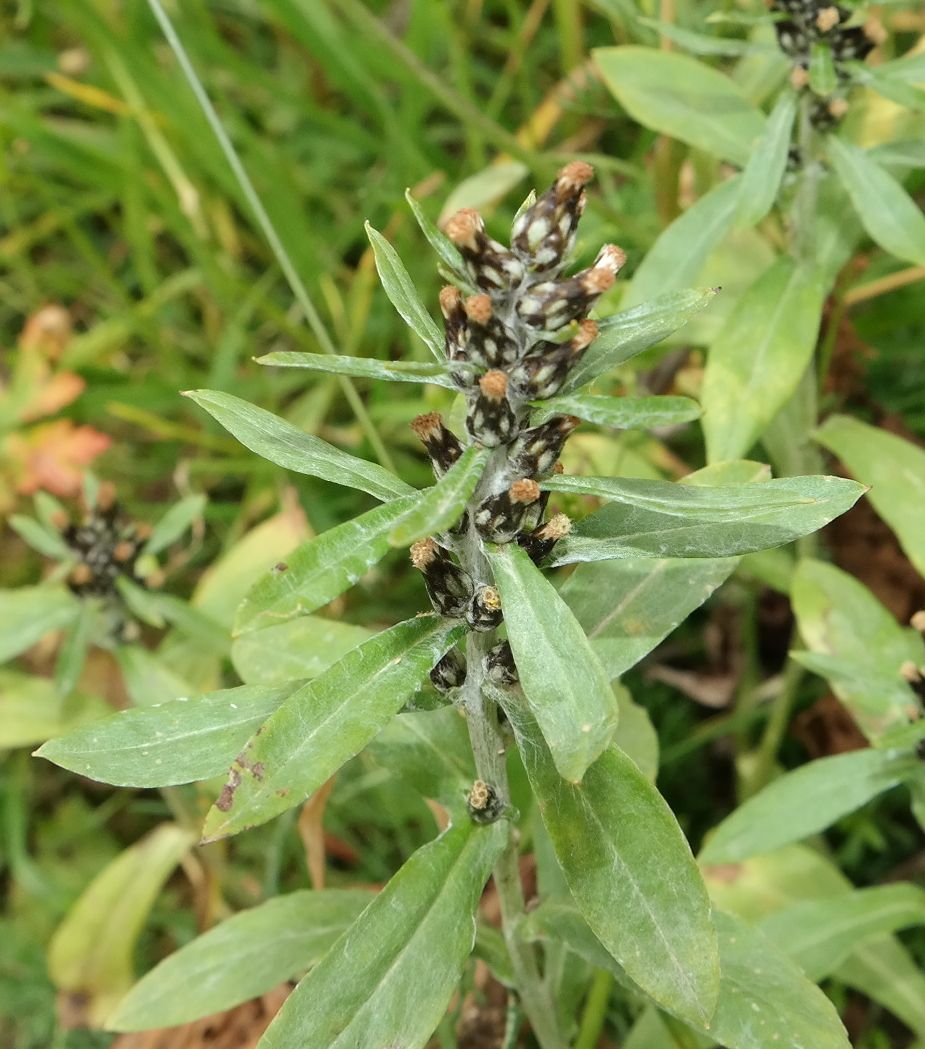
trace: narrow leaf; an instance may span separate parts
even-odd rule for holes
[[[774,205],[786,167],[793,125],[797,110],[797,100],[794,92],[784,91],[779,97],[768,119],[764,134],[756,145],[743,172],[737,216],[738,224],[742,226],[753,226],[762,220]]]
[[[342,933],[374,898],[374,893],[359,889],[334,889],[323,891],[304,890],[277,897],[230,917],[161,961],[132,988],[105,1025],[112,1031],[140,1031],[183,1024],[228,1009],[265,993],[284,981],[295,978],[317,963]]]
[[[672,396],[626,397],[600,396],[578,394],[553,397],[545,401],[535,403],[532,422],[540,423],[557,414],[570,414],[599,425],[621,429],[658,429],[664,427],[675,426],[697,419],[700,415],[700,408],[696,401],[686,397]]]
[[[828,138],[829,157],[868,235],[884,249],[899,258],[918,265],[925,265],[925,218],[917,205],[905,191],[900,183],[863,150],[833,135]]]
[[[419,226],[431,246],[447,268],[460,282],[468,287],[470,283],[467,275],[464,261],[459,251],[449,238],[429,219],[418,201],[413,195],[410,189],[406,189],[405,198],[410,207]]]
[[[871,488],[868,497],[876,510],[895,532],[906,554],[920,573],[925,575],[925,530],[922,526],[922,508],[925,504],[925,451],[908,440],[847,416],[833,415],[814,434],[816,440],[838,456],[857,479]]]
[[[899,751],[866,749],[816,760],[785,774],[739,806],[712,834],[700,856],[701,862],[709,864],[734,863],[755,854],[767,852],[817,833],[899,782],[917,766],[915,756]]]
[[[389,544],[394,547],[409,546],[419,539],[444,531],[458,522],[482,475],[489,450],[474,445],[469,447],[435,485],[425,491],[419,492],[416,504],[397,520],[389,536]]]
[[[388,536],[395,524],[417,500],[417,493],[389,502],[326,532],[297,548],[249,590],[237,611],[234,633],[238,635],[315,611],[354,584],[364,572],[383,557],[389,549]]]
[[[202,513],[206,503],[206,496],[199,494],[195,494],[184,498],[170,508],[156,524],[142,551],[143,555],[156,555],[179,539]]]
[[[660,294],[649,301],[599,321],[599,334],[572,371],[564,387],[566,393],[577,389],[661,341],[686,324],[688,320],[708,306],[717,293],[717,289],[698,289],[694,288]]]
[[[369,629],[341,621],[317,616],[304,616],[278,625],[268,627],[245,634],[234,641],[231,652],[232,663],[241,680],[248,684],[279,684],[298,679],[310,679],[316,677],[344,655],[372,636]]]
[[[79,616],[80,603],[71,593],[62,587],[51,585],[40,585],[0,591],[0,662],[8,660],[31,647],[52,631],[64,628]]]
[[[433,363],[410,361],[384,361],[372,358],[317,354],[293,351],[275,351],[257,358],[258,364],[282,367],[299,368],[322,372],[391,381],[435,384],[456,390],[456,386],[445,365]]]
[[[13,514],[8,519],[9,525],[26,543],[40,554],[58,561],[73,561],[74,553],[65,541],[59,531],[52,527],[27,516],[19,514]]]
[[[834,477],[804,477],[776,479],[761,485],[697,486],[639,479],[569,477],[564,475],[547,478],[541,485],[548,490],[589,494],[613,501],[581,521],[569,537],[557,544],[552,557],[552,565],[643,556],[700,557],[726,557],[785,544],[818,529],[849,508],[865,490],[859,484]]]
[[[394,307],[406,323],[430,349],[439,362],[445,359],[443,335],[424,305],[411,278],[394,248],[379,232],[366,221],[365,228],[373,250],[377,269],[384,289]]]
[[[245,747],[231,767],[227,785],[205,819],[203,838],[211,841],[259,825],[305,800],[350,758],[356,755],[401,708],[463,629],[437,616],[427,615],[403,622],[377,635],[344,656],[321,675],[288,697]]]
[[[200,696],[125,710],[45,743],[35,754],[77,774],[118,786],[147,787],[165,786],[207,779],[223,773],[253,733],[303,683],[296,680],[280,686],[245,686],[206,693]]]
[[[632,979],[661,1005],[696,1023],[705,1024],[713,1013],[719,990],[719,964],[707,893],[686,840],[664,799],[630,759],[615,747],[608,748],[587,771],[581,784],[570,784],[559,776],[544,740],[527,708],[512,698],[506,708],[539,809],[576,904],[593,933]]]
[[[422,1049],[441,1020],[475,940],[474,913],[493,864],[507,838],[504,824],[476,827],[466,819],[414,854],[288,999],[259,1044],[259,1049],[381,1049],[394,1046],[403,1049]]]
[[[558,772],[570,782],[577,782],[613,738],[619,713],[609,680],[579,624],[562,598],[520,547],[510,544],[489,551],[489,558],[500,595],[508,635],[522,687],[551,752]]]
[[[110,713],[112,708],[101,699],[77,693],[63,698],[51,679],[0,668],[0,750],[34,745],[72,730],[85,723],[96,721]]]
[[[827,41],[817,41],[812,45],[808,72],[810,89],[816,94],[825,98],[834,92],[838,82],[836,73],[831,44]]]
[[[747,163],[756,140],[763,134],[765,117],[746,97],[734,81],[701,62],[673,52],[633,46],[595,49],[593,57],[606,85],[632,118],[648,127],[726,160],[739,164]]]
[[[788,257],[781,257],[745,292],[709,351],[702,396],[708,457],[711,462],[744,456],[792,394],[811,359],[818,334],[824,291],[815,277]]]
[[[247,448],[273,463],[291,470],[364,491],[381,500],[407,495],[412,489],[384,468],[346,453],[313,435],[307,434],[275,415],[232,395],[218,391],[186,391],[186,395],[207,411]]]

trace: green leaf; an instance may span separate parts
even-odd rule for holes
[[[413,195],[410,189],[406,189],[405,198],[409,205],[420,228],[431,246],[447,268],[458,281],[468,287],[470,283],[462,256],[450,239],[428,218],[419,202]]]
[[[832,47],[828,41],[818,41],[812,44],[808,73],[810,89],[817,95],[826,97],[833,93],[838,83],[832,51]]]
[[[774,51],[767,45],[756,44],[751,41],[732,37],[724,37],[693,31],[677,26],[672,23],[639,16],[638,21],[642,24],[657,30],[663,36],[694,54],[705,55],[715,55],[738,56],[749,54],[760,54],[773,55]]]
[[[164,883],[182,857],[195,842],[195,835],[173,824],[162,824],[138,843],[125,850],[96,876],[71,909],[52,937],[48,951],[49,975],[58,989],[81,997],[86,1004],[89,1022],[99,1025],[133,982],[132,959],[136,943],[151,909]]]
[[[909,926],[925,924],[925,891],[910,884],[894,884],[860,890],[826,899],[803,901],[772,914],[761,922],[761,931],[782,950],[796,960],[807,976],[817,982],[828,976],[849,957],[854,948],[862,941],[878,934],[890,933]]]
[[[512,697],[506,708],[538,806],[576,905],[592,931],[632,980],[663,1006],[694,1022],[706,1023],[713,1013],[719,989],[719,964],[707,893],[685,838],[664,799],[631,760],[617,748],[611,747],[588,769],[581,784],[567,783],[557,772],[548,749],[529,711]]]
[[[199,494],[185,497],[169,509],[154,527],[150,536],[143,548],[142,555],[154,556],[158,554],[179,539],[202,513],[206,503],[206,496]],[[214,396],[224,396],[218,393]],[[195,398],[192,394],[186,395]]]
[[[430,349],[438,361],[445,361],[444,336],[422,302],[415,286],[394,247],[366,221],[365,229],[373,250],[376,266],[382,285],[394,307],[406,323]]]
[[[745,292],[709,351],[702,394],[705,434],[710,462],[736,458],[746,453],[794,392],[814,352],[824,296],[822,285],[805,269],[786,256],[779,259]]]
[[[910,560],[921,574],[925,574],[925,530],[922,526],[922,509],[925,505],[925,451],[905,439],[847,416],[833,415],[816,432],[815,439],[839,457],[857,479],[871,488],[868,497],[879,515],[891,526]]]
[[[401,708],[461,632],[461,626],[430,614],[401,623],[372,637],[286,699],[241,752],[232,765],[226,787],[205,819],[203,839],[213,840],[257,826],[305,800],[352,757],[359,753]]]
[[[570,414],[599,425],[621,429],[654,429],[682,424],[700,417],[700,408],[696,401],[686,397],[673,396],[623,397],[586,395],[579,394],[559,396],[540,402],[535,402],[531,422],[540,423],[557,414]]]
[[[268,574],[262,577],[248,592],[238,609],[234,626],[235,636],[313,612],[353,585],[365,571],[382,558],[389,549],[388,537],[395,523],[419,500],[416,492],[409,496],[391,501],[341,525],[335,527],[295,549]]]
[[[61,586],[51,585],[40,585],[0,591],[0,662],[8,660],[30,648],[48,634],[67,626],[79,616],[80,603],[71,593]]]
[[[94,721],[112,712],[111,708],[101,699],[80,694],[62,695],[51,679],[0,668],[0,750],[37,744],[71,730],[84,723]]]
[[[384,468],[348,454],[313,435],[307,434],[275,415],[232,395],[218,391],[198,390],[184,393],[208,412],[247,448],[273,463],[291,470],[364,491],[381,500],[407,495],[412,489]]]
[[[896,785],[917,766],[915,757],[902,751],[865,749],[816,760],[783,775],[743,803],[715,829],[700,855],[701,862],[709,864],[733,863],[755,854],[767,852],[818,833],[878,795]]]
[[[872,69],[859,63],[855,68],[855,79],[882,96],[915,112],[925,112],[925,91],[911,84],[900,78],[882,75],[881,68]],[[879,161],[879,150],[877,158]]]
[[[900,674],[901,665],[909,660],[918,665],[925,663],[925,644],[919,632],[901,626],[864,585],[837,567],[805,558],[799,563],[791,584],[791,598],[800,634],[810,651],[793,657],[828,678],[836,694],[848,708],[862,730],[871,740],[876,741],[890,728],[905,725],[916,701],[910,687]]]
[[[449,808],[462,809],[467,792],[475,777],[472,750],[465,719],[456,707],[449,706],[433,711],[403,713],[392,719],[370,744],[368,750],[373,758],[395,775],[406,780],[425,797],[437,800]]]
[[[876,68],[879,75],[896,80],[914,84],[920,84],[925,83],[925,53],[919,51],[915,53],[907,53],[899,58],[885,62]]]
[[[458,210],[464,208],[472,208],[485,212],[491,209],[528,175],[529,170],[525,164],[516,160],[504,160],[499,157],[485,167],[457,183],[444,202],[439,221],[443,222]]]
[[[252,734],[303,683],[294,681],[282,686],[243,686],[126,710],[47,742],[35,752],[39,756],[80,775],[118,786],[147,787],[165,786],[207,779],[224,772]]]
[[[374,358],[365,358],[290,351],[275,351],[257,358],[257,363],[270,366],[295,368],[388,381],[426,383],[443,386],[456,391],[457,387],[445,365],[433,363],[410,361],[385,361]]]
[[[474,445],[469,447],[445,474],[429,489],[419,492],[416,504],[396,521],[387,541],[394,547],[409,546],[419,539],[444,531],[457,523],[481,478],[489,453],[486,449]]]
[[[703,63],[673,52],[633,46],[595,49],[593,57],[607,87],[633,118],[647,127],[727,160],[744,166],[764,129],[765,118],[732,80]]]
[[[835,477],[803,477],[775,479],[760,485],[728,485],[713,487],[638,479],[561,476],[548,477],[541,485],[547,490],[588,494],[612,501],[580,522],[571,535],[557,544],[552,555],[552,565],[647,556],[696,557],[725,557],[780,545],[817,530],[850,507],[864,491],[861,485]]]
[[[241,679],[248,684],[278,684],[297,679],[310,679],[316,677],[344,655],[374,635],[368,628],[318,616],[305,616],[281,624],[250,632],[235,640],[231,652],[232,663]]]
[[[733,227],[739,207],[741,176],[735,176],[715,186],[663,230],[635,273],[623,302],[625,307],[639,306],[667,292],[682,289],[696,282],[708,257]]]
[[[740,226],[753,226],[759,222],[769,213],[775,202],[786,167],[793,126],[797,110],[797,97],[792,91],[784,91],[780,95],[768,118],[764,134],[755,146],[742,175],[737,220]]]
[[[119,575],[115,581],[116,589],[130,612],[144,623],[159,629],[165,627],[165,621],[161,607],[160,594],[136,583],[126,575]]]
[[[565,393],[575,390],[661,341],[686,324],[688,320],[708,306],[717,293],[717,289],[701,289],[693,288],[661,294],[649,301],[599,321],[599,334],[571,372],[563,389]]]
[[[88,647],[98,613],[97,602],[82,601],[78,617],[69,626],[66,631],[56,659],[54,678],[56,688],[62,697],[68,696],[75,688],[80,678],[85,664]]]
[[[829,157],[868,235],[884,249],[899,258],[920,265],[925,264],[925,218],[917,205],[905,191],[900,183],[863,150],[834,136],[827,139]]]
[[[65,541],[59,531],[52,527],[27,516],[19,514],[13,514],[8,519],[9,526],[31,547],[39,553],[55,560],[68,562],[74,560],[74,553]]]
[[[123,677],[126,689],[132,702],[138,706],[149,706],[188,696],[199,690],[163,661],[156,653],[140,645],[119,645],[114,653]]]
[[[523,691],[540,726],[560,775],[575,784],[614,737],[619,712],[608,678],[577,620],[559,594],[519,546],[510,543],[487,551],[499,592],[508,636]]]
[[[229,918],[161,961],[133,987],[106,1022],[107,1029],[115,1031],[139,1031],[182,1024],[228,1009],[260,995],[284,981],[295,978],[317,963],[343,932],[374,899],[374,893],[360,889],[334,889],[322,891],[303,890],[276,897]]]
[[[634,702],[628,690],[620,682],[615,682],[612,687],[618,702],[619,714],[619,724],[615,738],[615,742],[621,751],[631,758],[647,779],[654,783],[658,772],[659,762],[659,744],[658,735],[646,708]]]
[[[730,1049],[768,1049],[773,1045],[806,1047],[810,1049],[850,1049],[843,1028],[831,1003],[784,954],[779,952],[760,932],[726,913],[714,912],[720,963],[720,983],[716,1010],[708,1022],[691,1020],[669,1004],[662,1007],[684,1020],[700,1034]],[[566,904],[544,903],[528,917],[527,933],[559,940],[595,966],[609,970],[624,984],[628,983],[626,971],[613,961],[574,908]],[[656,1041],[653,1046],[664,1049],[665,1041]],[[687,1039],[672,1044],[688,1046]]]
[[[415,853],[287,1000],[259,1044],[259,1049],[383,1049],[387,1047],[422,1049],[441,1020],[475,940],[474,913],[493,864],[507,839],[505,824],[477,827],[467,819]]]

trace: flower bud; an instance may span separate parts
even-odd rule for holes
[[[513,434],[516,422],[513,410],[507,398],[508,380],[507,375],[499,370],[491,370],[479,379],[479,395],[470,403],[466,421],[467,430],[474,440],[487,447],[494,447],[508,441]]]
[[[482,632],[490,631],[501,624],[503,617],[500,596],[495,587],[486,585],[478,588],[474,595],[467,611],[466,618],[468,624],[472,630]]]
[[[445,426],[440,413],[432,412],[417,416],[410,424],[413,431],[423,443],[432,463],[435,475],[439,478],[459,459],[463,452],[462,446],[456,435]]]
[[[570,434],[581,422],[577,417],[568,415],[559,415],[536,427],[527,430],[520,434],[512,445],[509,458],[512,468],[516,473],[537,478],[545,477],[553,469],[565,442]]]
[[[533,479],[523,478],[516,481],[506,490],[486,498],[475,511],[475,526],[480,535],[484,538],[497,543],[503,543],[511,541],[520,529],[526,510],[540,499],[541,495],[539,486]]]
[[[568,343],[560,344],[544,342],[535,347],[511,372],[511,382],[525,400],[542,400],[554,396],[564,384],[571,369],[575,366],[598,333],[598,325],[592,320],[583,320],[580,325],[578,333]]]
[[[514,254],[486,234],[482,217],[474,209],[462,209],[449,218],[445,226],[446,234],[459,250],[466,264],[467,270],[477,286],[488,291],[506,291],[520,282],[524,274],[524,265]]]
[[[443,551],[431,537],[418,541],[411,549],[412,564],[422,572],[427,590],[434,608],[441,615],[457,618],[464,616],[473,593],[473,585],[470,576]]]
[[[559,513],[553,516],[548,522],[540,525],[531,532],[519,535],[517,541],[535,563],[539,564],[551,551],[558,541],[568,535],[571,530],[571,520],[564,514]]]
[[[430,681],[440,693],[446,693],[461,686],[465,682],[466,674],[466,660],[456,648],[451,648],[430,671]]]
[[[831,6],[820,9],[817,13],[815,19],[815,27],[820,33],[825,34],[838,25],[841,19],[839,8],[836,6]]]
[[[466,357],[468,361],[480,368],[492,369],[514,364],[519,354],[518,346],[493,310],[491,299],[486,293],[469,297],[463,304],[468,322],[467,330]]]
[[[519,677],[510,645],[506,639],[494,645],[487,653],[484,661],[485,673],[489,680],[498,685],[507,686],[519,683]]]
[[[866,26],[852,26],[839,29],[837,33],[832,33],[831,44],[833,56],[836,62],[844,62],[853,60],[862,61],[869,55],[876,45],[875,40],[871,39]]]
[[[467,796],[467,807],[470,817],[475,823],[488,824],[495,822],[504,814],[504,804],[496,788],[478,778],[473,784]]]
[[[618,267],[619,249],[614,248],[606,256],[603,263],[585,270],[566,280],[541,282],[532,286],[518,300],[516,309],[521,319],[527,326],[546,331],[556,331],[570,322],[585,316],[600,296],[612,287]]]
[[[593,168],[584,162],[576,161],[567,165],[561,170],[552,186],[528,209],[516,219],[512,231],[512,247],[523,258],[529,270],[540,273],[554,271],[562,264],[573,248],[577,226],[583,212],[586,200],[583,188],[593,177]]]

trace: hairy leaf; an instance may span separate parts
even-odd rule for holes
[[[786,167],[793,126],[797,110],[797,99],[793,92],[785,91],[779,97],[768,119],[764,133],[756,145],[745,167],[740,184],[740,198],[737,215],[738,223],[743,226],[753,226],[762,220],[774,205]]]
[[[320,616],[304,616],[284,623],[248,633],[236,639],[232,645],[231,656],[235,669],[246,684],[278,684],[298,679],[314,678],[347,653],[372,636],[370,629]]]
[[[456,386],[444,364],[400,360],[388,361],[371,358],[318,354],[295,351],[275,351],[257,358],[257,363],[269,366],[295,368],[388,381],[436,384],[455,390]]]
[[[62,586],[50,585],[40,585],[0,591],[0,662],[8,660],[31,647],[52,631],[65,628],[79,616],[80,602]]]
[[[554,397],[541,402],[535,402],[532,421],[540,423],[557,414],[570,414],[599,425],[622,429],[654,429],[682,424],[698,418],[701,413],[697,402],[687,397],[671,396],[623,397],[574,394]]]
[[[444,475],[429,489],[418,493],[418,500],[395,524],[389,536],[389,543],[393,546],[409,546],[418,540],[445,530],[458,522],[482,475],[489,450],[471,445]]]

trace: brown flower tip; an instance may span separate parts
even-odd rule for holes
[[[598,295],[602,294],[611,288],[615,281],[615,273],[608,268],[596,267],[587,271],[581,278],[581,286],[586,295]]]
[[[554,465],[552,471],[553,475],[562,475],[564,472],[564,466],[561,460],[557,460]]]
[[[116,562],[123,563],[128,561],[133,555],[136,549],[135,544],[127,540],[122,540],[113,549],[113,558]]]
[[[429,412],[431,413],[422,414],[413,419],[410,425],[413,432],[423,441],[431,440],[439,436],[442,430],[442,418],[439,412]]]
[[[557,424],[557,428],[561,431],[567,434],[574,430],[582,422],[579,417],[572,415],[564,415],[558,417]]]
[[[412,564],[416,568],[423,571],[437,557],[437,545],[433,538],[428,537],[417,542],[411,547],[410,555]]]
[[[900,676],[905,680],[911,684],[915,684],[919,682],[922,676],[920,670],[912,660],[905,660],[900,667]]]
[[[501,601],[499,592],[494,586],[485,586],[480,589],[479,594],[479,598],[480,602],[484,608],[490,611],[498,611],[501,607]]]
[[[609,244],[603,247],[599,253],[595,262],[595,269],[602,268],[609,270],[615,277],[625,265],[626,259],[626,254],[624,250],[617,245]]]
[[[465,208],[457,212],[448,219],[445,225],[445,233],[453,243],[460,247],[476,250],[478,245],[478,238],[484,227],[481,217],[474,209]]]
[[[580,322],[578,331],[571,341],[572,348],[576,350],[584,350],[597,337],[599,329],[597,323],[593,320],[587,319]]]
[[[839,24],[840,18],[838,8],[834,6],[830,6],[819,10],[815,21],[817,29],[822,33],[826,33]]]
[[[789,79],[791,86],[798,91],[807,87],[809,83],[809,75],[807,69],[800,65],[795,65],[790,72]]]
[[[156,570],[148,575],[145,579],[146,586],[150,589],[157,589],[163,586],[166,580],[166,576],[163,570]]]
[[[51,515],[50,522],[55,529],[62,532],[67,529],[71,522],[70,516],[65,510],[61,509],[56,511]]]
[[[447,285],[442,288],[439,294],[439,302],[441,310],[445,318],[449,318],[460,306],[462,299],[461,292],[455,286]]]
[[[464,307],[467,317],[473,322],[482,326],[486,326],[491,320],[493,312],[491,300],[487,294],[478,294],[472,296],[465,300]]]
[[[876,46],[882,45],[888,39],[888,34],[883,24],[879,19],[872,17],[867,20],[863,26],[863,31],[865,36],[870,42]]]
[[[96,504],[98,508],[105,511],[111,509],[116,501],[117,494],[115,485],[111,482],[102,482],[99,486]]]
[[[916,630],[925,634],[925,610],[919,610],[910,618],[910,625]]]
[[[91,581],[93,577],[93,573],[89,565],[82,563],[78,563],[72,570],[70,574],[70,580],[74,585],[81,586],[85,585]]]
[[[471,809],[477,812],[484,811],[490,804],[492,797],[492,788],[482,780],[478,779],[473,783],[468,795],[467,801]]]
[[[845,99],[840,98],[830,101],[827,108],[829,113],[834,119],[839,120],[845,116],[849,108],[849,102]]]
[[[154,529],[151,524],[147,522],[140,522],[135,524],[135,533],[138,539],[144,541],[150,538]]]
[[[559,171],[556,182],[557,189],[566,193],[574,193],[581,189],[594,178],[594,168],[589,164],[582,161],[573,161],[566,165]]]
[[[508,384],[508,379],[506,374],[499,370],[495,369],[487,372],[479,379],[479,386],[483,394],[487,397],[497,400],[501,399],[506,395]]]
[[[572,524],[570,518],[566,515],[562,513],[557,513],[544,525],[538,534],[541,538],[556,541],[566,537],[571,532]]]
[[[528,478],[524,478],[513,482],[509,490],[509,495],[512,502],[520,504],[529,504],[535,502],[540,496],[540,487],[536,481]]]

